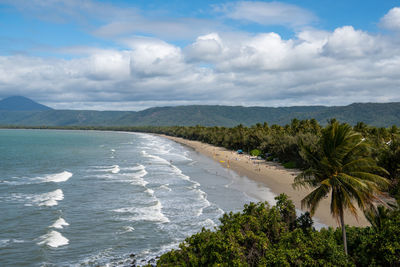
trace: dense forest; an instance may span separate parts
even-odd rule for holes
[[[278,197],[277,205],[272,207],[267,203],[250,204],[245,206],[242,213],[226,214],[222,217],[220,226],[213,230],[204,229],[199,233],[187,238],[178,249],[162,255],[156,265],[163,266],[290,266],[296,265],[317,266],[400,266],[400,129],[396,126],[385,128],[372,127],[361,122],[352,127],[332,119],[323,127],[315,120],[301,120],[293,119],[290,124],[283,126],[278,125],[258,124],[248,127],[241,125],[232,128],[195,126],[151,127],[52,127],[59,129],[81,129],[131,131],[164,134],[203,142],[233,150],[241,149],[246,152],[256,154],[268,160],[277,160],[287,167],[301,169],[303,174],[310,171],[313,175],[299,180],[300,184],[305,181],[317,189],[327,181],[313,180],[309,177],[330,176],[330,168],[335,171],[332,181],[338,176],[337,168],[333,165],[337,160],[339,165],[344,164],[343,175],[348,183],[341,193],[348,194],[360,205],[366,204],[364,211],[367,218],[371,223],[370,227],[349,227],[315,230],[309,213],[297,218],[291,201],[284,194]],[[370,200],[377,200],[378,194],[383,196],[387,201],[371,205]],[[387,181],[387,186],[380,187],[378,181]],[[337,190],[331,182],[331,190]]]

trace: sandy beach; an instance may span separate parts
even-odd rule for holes
[[[299,172],[295,170],[289,170],[276,163],[259,160],[250,159],[248,155],[242,154],[237,154],[236,152],[227,150],[225,148],[217,147],[197,141],[193,141],[175,137],[160,135],[169,139],[192,148],[198,152],[213,159],[224,167],[231,169],[240,175],[245,176],[270,188],[273,193],[277,195],[284,193],[289,196],[294,203],[297,209],[301,209],[301,200],[311,191],[304,189],[293,189],[292,185],[294,178]],[[334,227],[338,226],[337,221],[332,218],[330,211],[330,197],[328,197],[320,202],[319,206],[314,216],[323,224]],[[360,210],[357,219],[349,213],[345,213],[345,223],[351,226],[365,226],[370,225]]]

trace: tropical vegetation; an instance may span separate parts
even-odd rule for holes
[[[386,188],[388,181],[376,173],[388,174],[386,170],[378,166],[370,155],[369,146],[359,133],[353,131],[350,125],[346,124],[340,124],[334,120],[329,126],[324,129],[319,144],[319,150],[313,151],[312,148],[301,145],[301,150],[310,166],[295,178],[294,187],[307,187],[315,189],[302,199],[302,206],[309,208],[312,215],[313,215],[318,206],[319,202],[330,194],[331,198],[331,214],[339,221],[341,226],[345,253],[348,254],[344,216],[345,210],[349,210],[354,216],[357,216],[357,205],[362,210],[373,210],[376,202],[382,194],[381,190]]]
[[[400,211],[395,202],[383,206],[373,204],[374,209],[365,209],[367,219],[371,222],[371,226],[362,228],[345,226],[340,229],[327,229],[315,230],[312,226],[312,219],[307,214],[297,219],[290,201],[283,196],[273,208],[268,203],[248,204],[242,213],[226,214],[222,217],[220,226],[214,230],[204,229],[199,233],[186,239],[178,249],[161,256],[157,264],[161,266],[218,266],[266,266],[312,265],[343,266],[400,266]],[[139,127],[90,127],[86,126],[64,127],[51,127],[59,129],[78,129],[130,131],[164,134],[203,142],[233,150],[241,149],[248,154],[253,151],[268,160],[280,161],[284,166],[300,168],[305,173],[313,174],[315,179],[307,180],[307,175],[299,177],[297,181],[317,187],[324,184],[332,188],[337,181],[347,181],[342,188],[348,195],[333,202],[335,213],[340,216],[340,208],[351,207],[348,200],[353,199],[359,206],[368,208],[381,191],[398,202],[400,198],[400,131],[397,126],[385,127],[373,127],[361,122],[354,125],[340,124],[335,120],[330,120],[326,126],[322,126],[315,120],[301,120],[293,119],[291,123],[283,126],[258,123],[250,127],[239,125],[231,128],[225,127],[184,126],[158,127],[153,126]],[[346,231],[348,255],[344,252],[343,231]],[[329,138],[333,132],[343,132],[335,138]],[[318,202],[318,198],[309,198],[310,204]],[[329,145],[328,139],[335,140],[334,145]],[[387,178],[386,182],[379,177]],[[36,128],[51,128],[45,126]]]
[[[386,210],[386,216],[382,217],[379,227],[347,227],[349,254],[345,254],[343,250],[342,234],[340,229],[324,228],[318,231],[313,226],[313,221],[307,212],[296,219],[294,204],[283,194],[276,198],[277,204],[271,207],[267,202],[245,205],[243,212],[224,214],[220,220],[221,224],[213,230],[206,229],[188,238],[179,245],[179,249],[173,250],[161,256],[157,262],[157,266],[400,266],[400,210],[396,208],[391,210]]]

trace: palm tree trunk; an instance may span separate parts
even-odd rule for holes
[[[344,221],[344,215],[342,210],[340,213],[340,220],[342,231],[342,235],[344,247],[345,254],[348,255],[347,245],[347,241],[346,232]]]

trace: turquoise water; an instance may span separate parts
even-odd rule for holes
[[[218,219],[224,212],[241,210],[244,204],[259,199],[272,199],[273,195],[265,188],[220,166],[216,163],[190,149],[163,138],[154,135],[113,132],[37,130],[0,130],[0,266],[130,266],[129,254],[134,253],[138,264],[142,264],[166,251],[176,247],[186,237],[206,227],[211,229],[219,223]]]

